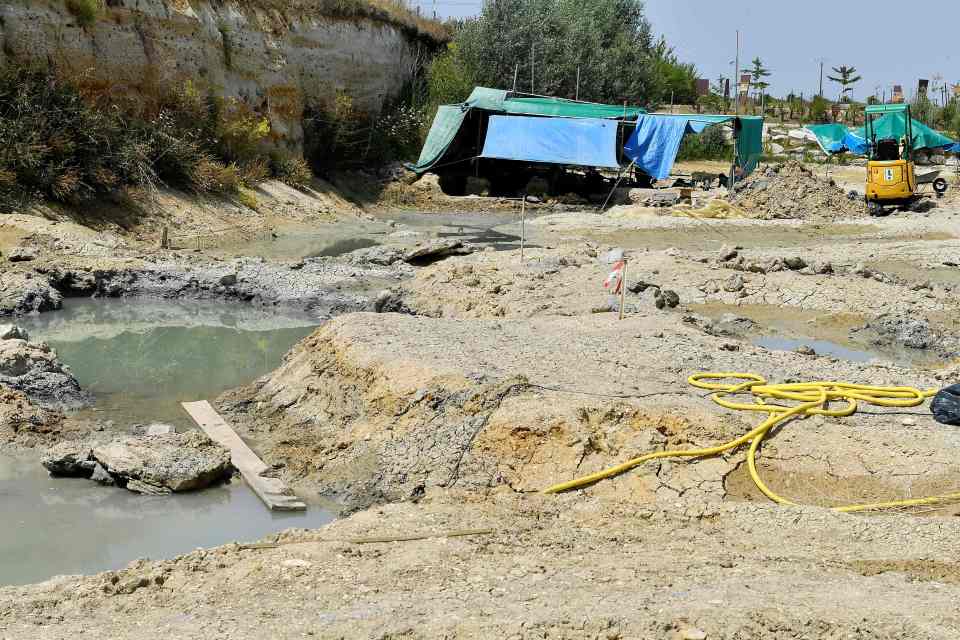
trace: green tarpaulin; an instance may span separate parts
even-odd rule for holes
[[[821,148],[828,154],[848,152],[864,156],[868,151],[865,127],[852,130],[841,124],[809,125],[805,128],[815,135]],[[914,119],[912,120],[913,150],[936,149],[945,149],[954,145],[954,141]],[[900,140],[906,134],[906,118],[904,113],[890,113],[874,120],[873,127],[877,140],[888,139]]]
[[[434,167],[442,158],[454,140],[468,112],[474,109],[495,113],[541,116],[579,118],[623,119],[635,120],[637,116],[647,112],[637,107],[598,104],[543,97],[519,97],[510,95],[508,91],[477,87],[465,103],[440,107],[429,132],[417,163],[409,168],[418,173],[423,173]]]
[[[458,105],[445,105],[439,107],[416,165],[411,168],[418,173],[424,173],[437,164],[446,152],[461,127],[468,111],[463,109]]]
[[[913,150],[944,148],[956,144],[953,140],[944,136],[913,118],[912,122]],[[878,140],[887,139],[893,139],[898,140],[906,134],[906,117],[904,113],[890,113],[874,120],[873,125],[874,134]],[[865,127],[861,127],[853,132],[858,138],[866,139]]]
[[[764,118],[760,117],[748,117],[740,116],[739,120],[741,127],[738,135],[736,148],[737,158],[737,166],[742,169],[744,175],[749,175],[755,170],[763,153],[763,143],[762,139]]]

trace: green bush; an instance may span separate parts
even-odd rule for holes
[[[710,126],[700,134],[693,134],[685,136],[681,144],[677,159],[682,161],[695,160],[731,160],[733,152],[732,143],[727,141],[724,132],[724,126]]]
[[[86,28],[92,26],[95,22],[102,6],[101,0],[66,0],[65,4],[70,13],[74,15],[80,25]]]
[[[313,174],[307,162],[301,157],[279,152],[276,152],[271,155],[271,166],[274,176],[279,180],[287,184],[296,188],[301,188],[308,186],[313,177]]]
[[[427,121],[425,108],[405,103],[386,104],[381,115],[372,115],[357,109],[349,95],[340,92],[331,106],[321,109],[308,110],[305,116],[305,155],[316,172],[326,174],[339,170],[350,170],[398,159],[414,160],[420,150]]]
[[[83,93],[75,84],[56,78],[47,71],[6,65],[0,72],[0,209],[9,209],[36,198],[75,203],[129,187],[165,185],[202,192],[237,193],[241,186],[264,180],[272,171],[288,181],[308,182],[308,178],[292,160],[268,167],[268,158],[260,149],[260,142],[270,133],[267,121],[239,102],[208,99],[189,82],[160,92],[155,103],[142,100],[136,107],[114,99],[110,91],[101,91],[99,99]]]

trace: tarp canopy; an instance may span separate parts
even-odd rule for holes
[[[828,154],[847,152],[865,156],[869,150],[864,127],[852,130],[840,124],[827,124],[825,125],[812,125],[805,127],[816,136],[819,146]],[[950,150],[958,143],[914,119],[912,120],[913,150]],[[873,127],[877,139],[889,139],[900,140],[906,133],[906,118],[904,113],[890,113],[874,120]]]
[[[738,173],[744,176],[753,172],[762,154],[762,133],[763,117],[741,117],[725,115],[673,115],[649,114],[639,116],[635,130],[625,145],[624,151],[638,167],[653,178],[662,179],[668,177],[674,164],[684,135],[703,132],[709,126],[740,121],[736,149]]]
[[[493,113],[561,118],[585,118],[627,120],[633,121],[637,116],[646,112],[640,107],[617,105],[608,105],[534,96],[517,96],[504,90],[476,87],[467,101],[461,104],[440,107],[429,132],[417,163],[408,167],[421,175],[438,164],[454,141],[468,113],[472,110],[480,110]]]
[[[603,119],[559,118],[495,115],[490,118],[483,150],[481,157],[499,159],[593,167],[619,168],[617,153],[618,122]]]

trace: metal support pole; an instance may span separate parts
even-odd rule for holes
[[[520,256],[521,264],[525,263],[524,262],[525,236],[525,216],[526,194],[523,197],[521,208],[521,231],[520,252]]]
[[[625,296],[627,267],[628,262],[626,256],[623,259],[623,267],[621,272],[620,291],[619,318],[622,322],[624,318]]]
[[[735,70],[735,78],[734,76],[735,90],[734,94],[735,98],[735,115],[739,115],[739,107],[740,97],[739,93],[740,79],[739,54],[740,54],[740,33],[738,29],[736,32],[736,47]]]

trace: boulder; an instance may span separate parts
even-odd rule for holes
[[[459,255],[467,255],[473,252],[475,248],[465,245],[462,241],[453,239],[435,239],[407,250],[403,256],[403,261],[412,264],[428,263],[440,260],[450,256]]]
[[[357,266],[377,265],[378,266],[390,266],[402,261],[408,251],[402,247],[390,246],[375,246],[353,251],[347,256],[350,264]]]
[[[30,401],[44,408],[67,409],[78,409],[90,405],[90,396],[83,392],[77,380],[65,365],[60,362],[55,351],[44,343],[34,343],[19,339],[0,340],[0,383],[14,389],[22,391]]]
[[[662,290],[661,297],[664,301],[666,308],[674,308],[678,306],[680,302],[680,297],[675,291],[671,290]]]
[[[78,442],[62,442],[52,447],[41,457],[41,463],[52,476],[65,477],[91,477],[97,465],[96,461],[92,459],[92,448],[88,443]]]
[[[787,268],[793,271],[799,271],[807,266],[807,262],[802,258],[796,256],[785,258],[783,261]]]
[[[162,493],[191,491],[205,488],[226,478],[232,473],[232,468],[229,451],[198,431],[193,432],[122,438],[94,448],[92,456],[119,485],[140,493]]]
[[[26,330],[14,324],[0,324],[0,340],[22,340],[26,341],[29,340],[29,336]]]
[[[740,274],[734,274],[723,283],[723,290],[727,292],[734,293],[742,291],[745,286],[745,282],[743,278]]]
[[[734,259],[739,256],[739,252],[736,247],[732,247],[728,245],[723,245],[718,256],[718,262],[726,262]]]
[[[770,144],[770,152],[774,155],[781,155],[785,153],[785,148],[781,145],[774,142]]]

